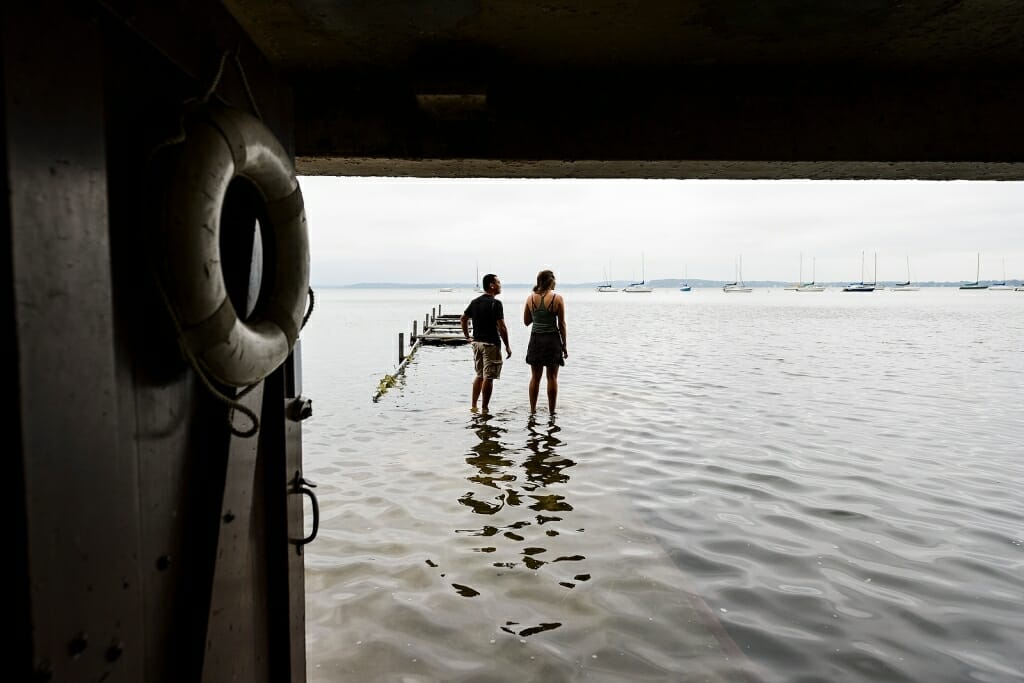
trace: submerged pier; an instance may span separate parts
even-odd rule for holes
[[[414,335],[414,343],[425,345],[463,345],[470,342],[462,334],[460,319],[461,315],[448,314],[432,316],[430,324],[425,323],[423,333],[417,337]]]
[[[462,334],[460,318],[459,314],[442,314],[440,305],[424,316],[422,333],[417,332],[418,321],[413,321],[410,343],[409,354],[405,354],[405,334],[400,332],[398,336],[398,366],[394,374],[384,374],[373,397],[375,403],[387,390],[396,383],[398,377],[402,376],[409,361],[420,346],[458,346],[470,343]]]

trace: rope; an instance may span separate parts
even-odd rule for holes
[[[154,281],[178,334],[178,344],[183,354],[209,392],[217,399],[229,407],[228,420],[230,431],[237,436],[247,438],[256,434],[259,430],[260,423],[256,413],[238,400],[254,389],[258,384],[250,385],[238,392],[236,399],[228,397],[215,387],[200,364],[195,356],[183,341],[183,330],[171,304],[168,296],[158,278],[154,276]],[[252,426],[247,430],[240,430],[234,426],[233,417],[236,410],[244,414],[252,422]]]
[[[258,119],[262,120],[262,116],[256,102],[255,98],[251,89],[241,62],[240,55],[240,48],[235,50],[234,55],[234,61],[248,98],[253,112]]]
[[[310,286],[308,287],[309,305],[307,311],[301,323],[300,330],[304,328],[312,313],[314,308],[315,302],[315,296],[313,288]]]
[[[199,101],[205,104],[215,92],[223,73],[226,60],[230,53],[230,51],[225,51],[220,57],[217,70],[212,81]]]
[[[202,96],[198,98],[188,98],[181,103],[181,112],[178,117],[177,124],[177,133],[156,144],[146,157],[147,166],[160,151],[167,147],[185,142],[186,136],[184,125],[184,113],[189,103],[196,102],[203,104],[207,103],[214,93],[223,75],[226,60],[231,52],[225,51],[220,57],[217,69],[211,81]],[[246,82],[246,89],[248,93],[248,86]]]
[[[227,59],[230,56],[237,70],[251,108],[254,114],[258,119],[262,120],[262,116],[247,78],[240,56],[241,47],[232,51],[228,50],[221,55],[215,75],[212,81],[199,101],[204,104],[212,97],[223,75]]]

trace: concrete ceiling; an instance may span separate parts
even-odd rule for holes
[[[295,100],[295,144],[298,168],[305,174],[590,177],[1024,178],[1024,75],[1024,3],[974,0],[682,0],[674,2],[424,0],[413,2],[386,0],[225,0],[224,5],[268,62],[291,82]]]
[[[722,65],[738,66],[849,65],[925,69],[1024,67],[1024,2],[921,0],[916,2],[889,0],[681,0],[674,2],[628,2],[624,0],[597,0],[570,2],[460,0],[399,2],[392,0],[292,0],[285,2],[226,0],[227,7],[270,61],[287,71],[375,68],[421,73],[437,68],[469,74],[489,65],[553,68],[632,68]]]

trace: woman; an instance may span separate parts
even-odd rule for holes
[[[554,273],[550,270],[541,270],[537,276],[537,282],[524,306],[524,324],[532,327],[526,358],[526,362],[531,366],[531,377],[529,385],[530,412],[535,414],[541,377],[546,367],[546,381],[549,412],[554,415],[556,405],[558,386],[557,379],[560,366],[564,366],[564,359],[568,357],[564,298],[554,292],[556,283]]]

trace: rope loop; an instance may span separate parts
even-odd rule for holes
[[[309,285],[308,290],[309,304],[305,315],[302,321],[300,329],[303,329],[308,321],[314,309],[315,301],[315,296],[313,288]]]

